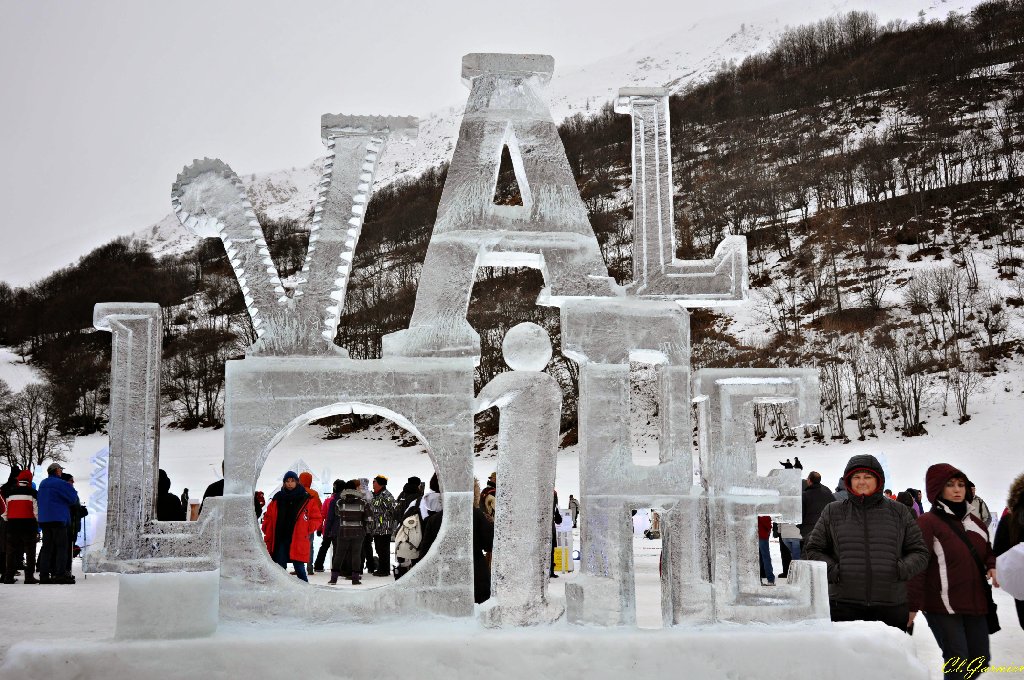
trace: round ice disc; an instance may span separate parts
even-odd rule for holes
[[[545,329],[538,325],[530,322],[525,322],[517,325],[507,332],[503,340],[502,348],[504,360],[509,367],[517,371],[543,371],[552,355],[552,349],[550,339]]]

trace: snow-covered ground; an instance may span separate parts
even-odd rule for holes
[[[0,379],[14,392],[18,392],[31,383],[43,382],[37,370],[29,364],[23,362],[21,358],[9,347],[0,346]]]

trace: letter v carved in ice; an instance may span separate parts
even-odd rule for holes
[[[240,180],[227,164],[217,159],[198,159],[180,173],[172,188],[172,205],[180,222],[202,237],[220,237],[239,284],[258,339],[249,349],[249,355],[348,355],[344,349],[334,344],[356,248],[378,163],[386,143],[392,139],[410,139],[416,135],[418,121],[413,117],[350,116],[325,114],[321,122],[322,138],[328,149],[310,231],[308,251],[293,296],[288,298],[274,264],[262,230]]]

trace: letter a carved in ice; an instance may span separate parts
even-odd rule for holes
[[[220,237],[233,268],[258,337],[249,353],[253,355],[346,355],[345,350],[334,344],[354,255],[379,158],[389,138],[415,136],[417,124],[416,118],[331,115],[322,116],[322,137],[329,150],[324,168],[309,237],[307,254],[293,298],[287,297],[267,246],[262,229],[237,175],[222,160],[200,159],[184,169],[172,187],[172,203],[179,220],[202,237]]]
[[[541,94],[553,71],[553,59],[548,55],[468,54],[463,59],[462,75],[471,92],[438,209],[437,217],[418,287],[415,308],[409,329],[384,337],[384,356],[480,356],[479,337],[465,319],[477,266],[528,266],[540,269],[546,282],[537,303],[558,305],[563,298],[615,295],[615,285],[608,273],[553,120]],[[507,146],[522,198],[522,206],[495,205],[494,199],[503,148]]]

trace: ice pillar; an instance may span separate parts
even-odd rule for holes
[[[643,297],[668,298],[688,307],[720,305],[744,300],[747,288],[746,238],[742,236],[728,236],[718,245],[712,259],[685,261],[677,259],[674,225],[668,90],[661,88],[621,88],[615,103],[615,112],[629,114],[632,120],[632,155],[634,212],[633,285],[630,293]]]
[[[108,303],[95,305],[94,327],[112,333],[112,369],[110,389],[110,435],[107,488],[107,514],[104,553],[111,561],[138,558],[138,545],[147,525],[155,516],[158,469],[161,341],[161,314],[159,305],[152,303]]]
[[[774,470],[765,478],[757,474],[753,412],[755,402],[786,403],[792,426],[817,424],[820,401],[817,369],[702,369],[693,379],[701,402],[700,471],[709,499],[708,512],[711,531],[711,567],[714,590],[715,620],[740,623],[814,619],[828,619],[827,581],[823,563],[793,562],[788,585],[765,589],[758,578],[757,515],[773,515],[783,522],[798,524],[801,520],[801,484],[798,470]]]
[[[497,376],[482,389],[476,400],[477,412],[496,406],[500,409],[494,547],[492,562],[491,600],[485,604],[481,617],[488,626],[527,625],[554,621],[561,616],[564,607],[548,599],[547,590],[552,552],[551,543],[554,487],[562,391],[554,377],[542,372],[553,352],[545,330],[533,323],[522,323],[507,332],[503,346],[506,361],[514,370]]]
[[[630,508],[662,507],[662,530],[679,548],[662,567],[662,614],[667,625],[682,619],[682,612],[708,617],[709,587],[707,583],[702,525],[696,519],[701,498],[691,495],[693,472],[689,386],[689,314],[672,302],[628,300],[576,300],[562,306],[563,353],[580,363],[579,428],[580,432],[581,574],[566,590],[569,621],[605,625],[631,625],[636,621]],[[649,359],[657,355],[658,405],[661,421],[659,465],[643,466],[633,464],[629,432],[630,355],[639,353]]]

